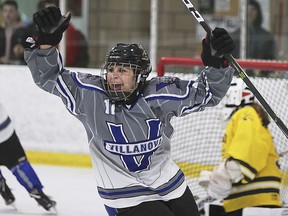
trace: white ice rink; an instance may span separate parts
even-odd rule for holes
[[[107,216],[107,214],[97,192],[96,183],[92,169],[88,168],[77,168],[57,166],[39,165],[32,164],[33,167],[44,186],[44,192],[53,198],[57,203],[57,214],[53,214],[45,210],[37,204],[35,200],[31,198],[25,189],[18,182],[12,173],[5,167],[1,167],[2,172],[6,179],[8,184],[12,191],[16,199],[17,211],[10,206],[6,206],[2,197],[0,195],[0,216],[24,216],[22,215],[31,216],[53,215],[64,216]]]

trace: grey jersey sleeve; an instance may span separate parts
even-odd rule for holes
[[[61,56],[58,50],[54,47],[49,49],[45,49],[25,50],[24,57],[30,70],[35,83],[42,89],[48,92],[58,96],[61,98],[66,107],[72,114],[77,115],[81,112],[81,108],[82,100],[84,96],[84,91],[89,89],[89,85],[90,83],[92,88],[101,92],[104,93],[104,91],[101,87],[100,80],[99,76],[66,70],[62,65]],[[85,83],[87,87],[83,88],[83,83]]]
[[[149,100],[151,107],[161,110],[165,116],[168,113],[174,116],[182,116],[192,112],[202,111],[207,107],[211,107],[217,105],[220,101],[225,95],[229,87],[234,73],[234,69],[230,67],[218,69],[210,67],[206,67],[201,73],[197,79],[193,80],[182,80],[176,77],[160,77],[152,79],[149,83],[144,94],[144,96],[148,102]]]
[[[52,49],[43,49],[25,50],[24,54],[24,58],[30,70],[35,83],[42,89],[50,93],[53,93],[57,85],[57,81],[59,76],[64,70],[61,61],[61,56],[57,49],[54,47],[50,48]]]

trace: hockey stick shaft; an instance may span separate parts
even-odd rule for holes
[[[270,116],[286,137],[288,140],[288,130],[284,123],[283,122],[275,113],[270,106],[262,96],[250,80],[249,78],[243,69],[238,63],[235,59],[230,53],[223,54],[238,74],[240,78],[244,81],[247,86],[262,105]],[[211,33],[212,30],[210,26],[206,23],[204,19],[189,0],[182,0],[182,1],[186,6],[191,13],[207,33]]]

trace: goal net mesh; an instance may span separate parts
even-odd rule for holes
[[[186,180],[194,195],[200,198],[204,198],[208,196],[206,192],[202,187],[198,185],[198,181],[199,175],[202,170],[211,170],[221,162],[221,142],[225,127],[220,119],[220,105],[212,108],[207,108],[202,112],[193,113],[182,118],[173,118],[171,122],[175,130],[171,143],[172,147],[172,157],[177,163],[186,175]],[[288,125],[288,116],[287,112],[288,102],[288,80],[284,75],[286,71],[284,67],[279,70],[279,62],[276,63],[270,62],[263,62],[262,66],[254,69],[264,69],[266,64],[273,70],[273,63],[275,66],[275,72],[281,76],[270,78],[258,77],[250,78],[251,81],[279,118],[283,121],[286,126]],[[282,153],[288,150],[288,140],[272,119],[269,125],[276,147],[277,153]],[[283,173],[282,182],[281,197],[284,207],[288,202],[288,152],[280,158],[280,166]],[[175,72],[175,68],[173,73],[166,71],[165,75],[177,76],[183,79],[197,78],[197,74],[193,73],[185,73]],[[173,65],[173,57],[171,61],[165,62],[163,67]],[[195,70],[195,66],[190,66],[190,70]],[[176,63],[178,68],[182,64]],[[201,67],[198,66],[198,71]],[[158,73],[159,75],[159,66]]]

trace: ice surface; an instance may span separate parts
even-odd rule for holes
[[[96,181],[94,177],[93,170],[89,168],[77,168],[57,166],[39,165],[32,164],[32,165],[41,181],[44,186],[44,192],[51,197],[57,202],[57,206],[58,216],[107,216],[107,215],[102,202],[99,197],[97,190]],[[26,190],[18,182],[12,173],[5,167],[1,166],[1,170],[7,181],[8,186],[11,188],[16,199],[15,203],[17,207],[17,211],[10,206],[6,206],[1,196],[0,197],[0,215],[3,216],[24,216],[22,215],[31,216],[56,215],[48,212],[38,205],[35,200],[31,198]]]

